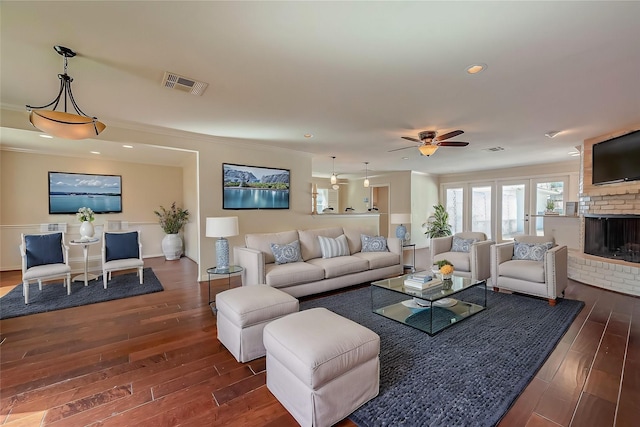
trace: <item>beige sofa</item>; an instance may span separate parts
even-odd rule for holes
[[[323,292],[403,274],[402,243],[400,239],[393,237],[387,238],[387,252],[362,252],[361,234],[367,234],[358,230],[335,227],[321,229],[295,230],[276,233],[254,234],[245,235],[245,247],[234,247],[234,263],[243,267],[243,285],[265,284],[281,290],[295,297],[299,297]],[[347,237],[349,255],[330,258],[323,258],[318,236],[337,238],[343,234]],[[302,261],[282,264],[277,264],[270,244],[286,245],[299,240]]]

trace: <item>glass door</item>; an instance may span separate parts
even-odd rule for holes
[[[471,219],[470,230],[476,232],[484,232],[490,240],[493,235],[492,228],[492,214],[494,202],[492,195],[492,184],[487,184],[485,185],[472,185],[470,189],[471,193]]]
[[[549,214],[554,215],[563,215],[564,211],[565,191],[568,187],[567,177],[552,177],[554,178],[539,179],[533,180],[532,187],[535,187],[535,194],[533,194],[532,206],[534,207],[535,219],[532,223],[532,228],[531,233],[540,236],[544,235],[544,219],[541,215]]]
[[[464,199],[464,191],[463,187],[450,187],[445,189],[445,204],[444,202],[445,209],[449,215],[449,223],[451,226],[452,234],[464,231],[464,210],[465,206]]]
[[[497,242],[512,240],[517,234],[529,234],[529,181],[521,181],[519,182],[510,182],[498,183],[498,190],[497,231]]]

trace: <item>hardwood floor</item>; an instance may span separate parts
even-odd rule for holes
[[[216,338],[216,323],[208,304],[207,282],[197,283],[196,264],[185,258],[175,262],[153,257],[145,260],[145,266],[152,267],[165,288],[164,292],[0,321],[0,418],[0,423],[9,426],[166,426],[170,425],[295,426],[296,422],[265,387],[265,358],[244,364],[238,363]],[[499,426],[636,426],[640,415],[640,299],[571,282],[566,297],[585,301],[585,307],[547,361],[501,422]],[[20,271],[0,273],[0,294],[6,293],[20,281]],[[212,290],[221,291],[227,287],[226,278],[212,282]],[[354,426],[349,420],[342,420],[340,426]],[[232,278],[233,287],[240,285],[239,278]]]

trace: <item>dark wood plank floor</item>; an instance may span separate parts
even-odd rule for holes
[[[0,321],[0,419],[0,423],[9,426],[165,426],[174,425],[293,426],[297,424],[265,387],[265,358],[244,364],[238,363],[216,338],[216,322],[208,305],[207,282],[197,283],[196,264],[185,258],[175,261],[153,258],[145,260],[145,266],[152,267],[165,288],[164,292]],[[637,426],[640,413],[640,299],[571,282],[566,297],[585,301],[585,307],[550,357],[502,421],[499,426]],[[2,272],[0,276],[0,294],[6,293],[20,281],[20,272]],[[215,291],[226,289],[225,279],[215,281],[211,287]],[[239,278],[233,278],[232,285],[239,286]],[[353,426],[347,419],[340,426]]]

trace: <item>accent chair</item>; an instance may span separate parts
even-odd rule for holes
[[[40,292],[42,289],[42,281],[64,277],[64,284],[67,289],[67,295],[71,294],[71,269],[69,265],[68,253],[69,249],[64,243],[64,232],[55,232],[57,233],[39,234],[21,234],[21,240],[20,249],[22,261],[22,273],[23,293],[26,305],[29,303],[29,282],[33,280],[37,280]]]
[[[140,241],[140,231],[134,231],[130,232],[104,232],[103,239],[102,253],[103,275],[103,281],[104,289],[107,289],[108,280],[111,280],[111,272],[132,269],[137,269],[137,273],[139,277],[139,283],[143,285],[143,270],[142,245]]]
[[[486,234],[481,232],[462,232],[449,236],[430,239],[431,265],[438,261],[446,259],[454,265],[454,275],[464,277],[468,277],[475,281],[485,280],[490,277],[490,248],[495,242],[487,239]]]
[[[493,245],[491,249],[491,279],[495,291],[502,289],[523,293],[548,299],[549,305],[554,306],[558,296],[564,295],[564,291],[567,285],[567,273],[568,251],[566,245],[558,246],[552,237],[523,235],[515,237],[514,241]]]

